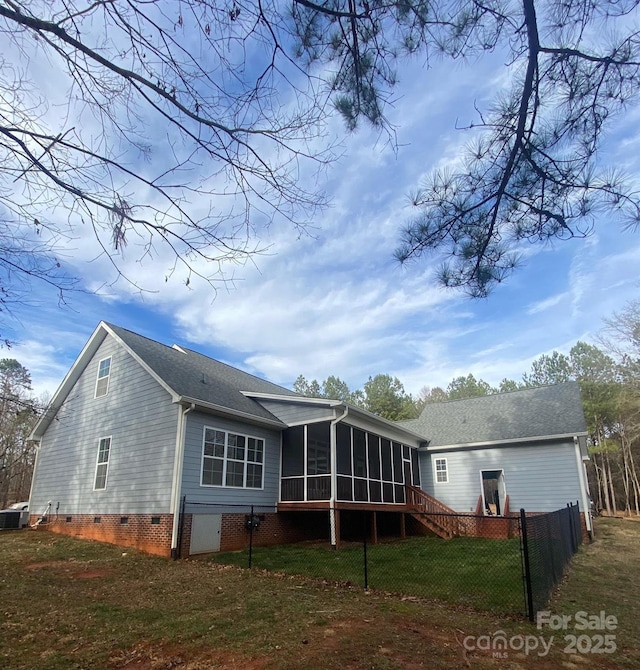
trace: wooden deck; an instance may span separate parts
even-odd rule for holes
[[[371,518],[371,535],[373,542],[377,542],[377,513],[390,513],[400,514],[400,533],[403,538],[406,532],[406,524],[405,515],[409,514],[414,519],[427,531],[444,539],[450,539],[460,534],[459,521],[456,512],[417,487],[411,486],[405,486],[406,503],[381,503],[336,501],[333,506],[335,513],[335,521],[339,545],[340,523],[340,512],[355,511],[372,513]],[[331,501],[292,501],[278,503],[278,512],[297,512],[331,510]]]
[[[336,501],[333,508],[337,510],[368,511],[375,512],[410,513],[416,510],[409,505],[405,504],[387,503],[350,502],[342,502]],[[278,503],[278,512],[299,512],[321,510],[330,510],[330,501],[310,501],[308,502],[282,502]]]

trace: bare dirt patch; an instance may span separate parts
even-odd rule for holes
[[[30,571],[47,570],[53,571],[57,574],[64,574],[73,579],[89,579],[102,578],[110,575],[114,573],[113,568],[93,568],[87,569],[86,563],[78,563],[71,561],[47,561],[28,564],[24,568]]]
[[[25,569],[32,571],[48,568],[59,569],[63,569],[67,566],[67,562],[63,561],[48,561],[44,562],[31,563],[25,566],[24,565]]]
[[[252,659],[238,653],[232,653],[218,649],[211,650],[194,654],[193,650],[189,650],[175,645],[170,646],[145,644],[136,646],[131,649],[113,656],[110,660],[113,668],[120,670],[264,670],[266,659]]]

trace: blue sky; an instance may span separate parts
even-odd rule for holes
[[[301,235],[285,222],[275,222],[259,236],[270,251],[233,270],[234,280],[213,294],[211,288],[196,280],[187,288],[178,276],[165,283],[168,261],[161,255],[140,264],[133,248],[126,251],[123,261],[130,275],[153,291],[141,294],[122,281],[112,286],[113,273],[85,230],[70,244],[65,260],[70,271],[80,277],[82,291],[69,295],[67,304],[59,307],[55,293],[34,283],[25,305],[17,306],[2,333],[15,343],[3,355],[16,358],[31,371],[35,393],[53,392],[100,320],[111,322],[168,344],[179,343],[290,388],[299,373],[320,380],[335,374],[356,389],[378,372],[398,376],[408,392],[417,393],[424,386],[445,386],[455,376],[471,373],[495,385],[504,377],[519,379],[537,356],[555,349],[567,352],[578,339],[593,341],[606,317],[640,295],[640,232],[623,231],[620,225],[603,216],[588,239],[524,247],[525,265],[486,299],[472,301],[462,294],[436,287],[432,276],[439,259],[428,259],[402,267],[392,258],[401,225],[412,215],[408,195],[432,168],[455,164],[470,135],[455,128],[474,121],[474,103],[482,106],[506,81],[504,63],[497,55],[469,64],[439,63],[429,71],[416,59],[399,70],[401,83],[390,119],[397,128],[398,149],[394,153],[380,134],[366,127],[351,135],[344,134],[338,118],[328,128],[342,143],[342,157],[318,178],[332,205],[315,220],[309,235]],[[602,158],[637,174],[640,138],[637,110],[632,110],[609,131]]]

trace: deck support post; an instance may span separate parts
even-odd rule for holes
[[[331,546],[335,549],[340,549],[340,510],[335,508],[330,511],[332,521],[331,530]]]
[[[377,520],[377,512],[373,510],[371,520],[371,544],[378,545]]]
[[[340,532],[339,525],[339,512],[332,503],[329,512],[330,534],[330,542],[333,548],[337,548],[339,541]]]
[[[406,537],[406,531],[405,514],[403,511],[400,516],[400,533],[401,539],[405,539]]]

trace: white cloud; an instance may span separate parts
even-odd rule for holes
[[[30,339],[22,341],[12,346],[11,350],[5,350],[3,357],[16,359],[29,371],[32,379],[32,384],[35,394],[39,396],[43,393],[53,394],[70,367],[71,363],[64,353],[69,344],[69,340],[65,336],[75,339],[74,334],[70,333],[60,333],[62,346],[57,347],[52,344]]]
[[[590,338],[600,328],[601,319],[638,293],[639,237],[621,234],[605,221],[598,222],[596,238],[545,246],[521,245],[528,264],[486,301],[473,302],[433,286],[434,258],[402,268],[391,258],[400,226],[412,215],[406,196],[433,167],[458,166],[461,150],[473,133],[455,129],[477,119],[473,102],[486,109],[484,102],[507,83],[510,76],[499,53],[467,68],[443,63],[426,72],[417,61],[401,72],[403,85],[389,120],[398,127],[398,153],[385,146],[386,138],[367,128],[343,139],[344,157],[319,174],[318,182],[332,197],[332,207],[309,223],[311,236],[300,234],[287,222],[277,221],[263,229],[261,216],[254,221],[269,252],[241,266],[229,265],[231,284],[220,284],[216,299],[205,282],[193,278],[189,288],[185,288],[186,271],[180,269],[165,283],[173,259],[165,248],[139,262],[143,241],[132,235],[121,265],[129,277],[152,292],[144,293],[121,281],[112,286],[114,272],[107,257],[99,254],[90,226],[80,227],[69,249],[71,266],[98,295],[70,297],[77,313],[52,309],[24,311],[18,333],[28,333],[8,353],[30,369],[38,390],[54,390],[100,319],[108,320],[167,343],[176,341],[288,386],[300,374],[321,380],[334,373],[359,388],[371,374],[388,373],[399,377],[409,392],[417,393],[423,385],[447,385],[453,377],[470,373],[495,385],[504,377],[519,379],[538,355],[557,349],[568,351],[577,338]],[[625,126],[627,150],[637,143],[638,131]],[[311,167],[300,174],[301,184],[316,183]],[[342,134],[341,120],[333,119],[326,131]],[[197,212],[204,213],[210,202],[193,202]],[[214,267],[196,261],[196,267],[206,274]],[[55,304],[55,295],[41,298]]]
[[[557,294],[536,302],[530,305],[527,310],[527,315],[533,315],[550,309],[560,304],[569,296],[569,292],[562,292]]]

